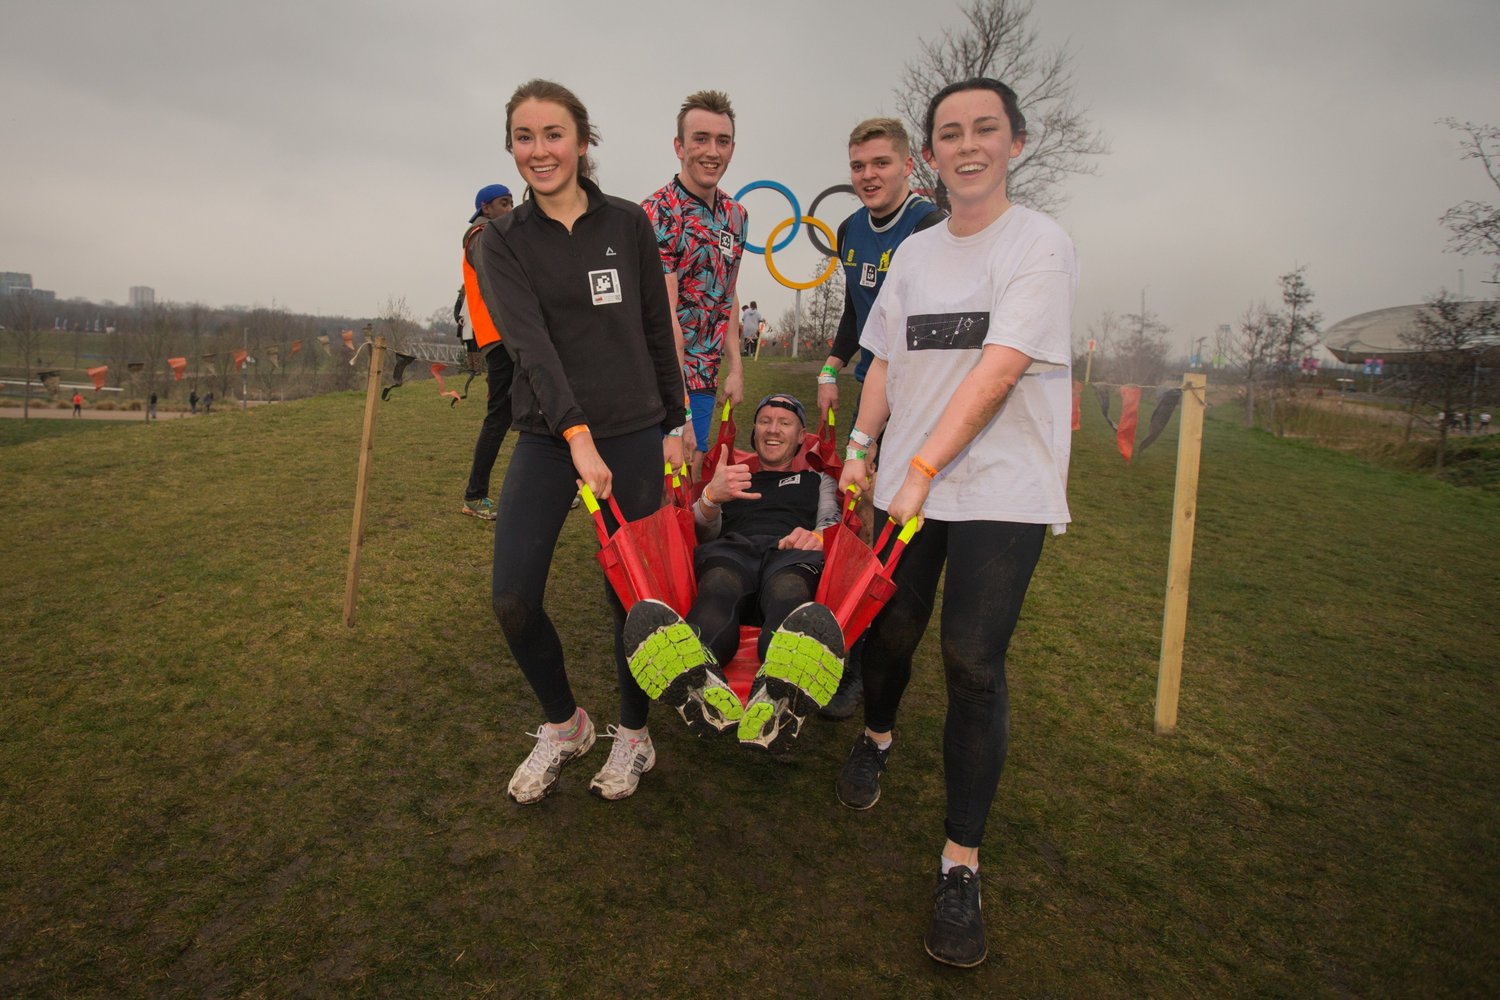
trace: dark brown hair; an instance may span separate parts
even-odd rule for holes
[[[506,105],[505,149],[512,152],[511,121],[515,109],[526,100],[535,100],[555,103],[564,108],[572,119],[580,138],[590,146],[598,146],[599,134],[590,122],[587,109],[574,93],[564,86],[555,82],[541,79],[533,79],[519,86],[512,95]],[[585,154],[579,157],[578,170],[580,175],[592,179],[594,175],[594,166],[590,157]]]

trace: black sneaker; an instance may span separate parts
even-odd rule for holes
[[[852,717],[863,702],[864,695],[860,660],[852,649],[838,688],[826,706],[819,709],[818,714],[821,718],[840,720]]]
[[[980,880],[977,874],[966,866],[954,866],[946,875],[939,874],[934,895],[934,912],[929,930],[924,939],[925,950],[934,959],[945,964],[966,968],[978,966],[987,957],[987,942],[983,924]]]
[[[870,809],[880,798],[880,776],[885,768],[891,747],[881,751],[863,730],[858,737],[849,757],[843,766],[836,782],[836,792],[841,803],[850,808],[861,810]]]

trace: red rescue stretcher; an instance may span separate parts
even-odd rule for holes
[[[612,496],[607,501],[619,529],[610,534],[600,504],[586,485],[581,493],[600,540],[599,563],[627,611],[642,598],[658,599],[685,617],[697,592],[692,556],[697,542],[690,502],[710,478],[723,445],[729,445],[735,461],[756,468],[757,455],[733,449],[736,428],[726,403],[714,452],[706,456],[703,482],[690,486],[683,470],[665,469],[668,502],[654,513],[631,523],[625,520]],[[854,512],[854,486],[840,521],[824,531],[824,566],[814,600],[831,609],[843,632],[846,648],[862,634],[895,591],[891,576],[907,543],[921,525],[915,518],[896,532],[894,523],[888,521],[873,549],[858,537],[859,521]],[[808,432],[793,468],[825,472],[836,477],[843,467],[834,447],[833,411],[817,433]],[[741,626],[738,651],[723,668],[729,684],[742,701],[746,701],[758,666],[758,626]],[[884,560],[877,554],[890,547]]]

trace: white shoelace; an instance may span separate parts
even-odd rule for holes
[[[620,735],[617,726],[610,724],[603,737],[614,741],[610,753],[603,770],[607,771],[611,769],[626,769],[635,755],[638,746],[645,740],[641,737],[629,737]]]
[[[543,777],[550,768],[560,763],[565,748],[564,741],[550,736],[546,727],[540,727],[537,732],[526,734],[538,740],[521,767],[521,772],[530,776]]]

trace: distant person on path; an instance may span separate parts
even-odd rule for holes
[[[828,701],[841,674],[844,649],[841,628],[830,610],[813,602],[823,564],[822,531],[840,519],[840,502],[835,479],[809,469],[791,470],[804,442],[806,413],[795,396],[773,393],[758,403],[750,442],[759,462],[756,472],[726,454],[692,508],[699,541],[693,559],[698,592],[685,619],[659,600],[640,600],[627,616],[624,634],[632,674],[647,693],[675,709],[694,732],[706,737],[736,727],[741,744],[779,752],[798,735],[806,715]],[[745,705],[731,689],[721,669],[738,652],[742,615],[758,607],[762,618],[758,651],[761,667]]]
[[[601,500],[613,496],[626,520],[642,518],[661,508],[664,463],[681,465],[684,388],[667,293],[650,221],[637,203],[605,195],[589,176],[588,148],[599,141],[583,104],[565,86],[534,79],[518,88],[506,104],[505,141],[529,194],[517,209],[485,226],[479,238],[478,271],[484,302],[504,332],[504,347],[516,363],[514,422],[518,434],[496,507],[491,601],[512,656],[526,677],[546,717],[531,752],[509,780],[508,795],[518,803],[536,803],[555,789],[563,767],[593,747],[595,723],[574,699],[560,640],[544,603],[547,578],[576,487],[586,483]],[[606,583],[604,589],[614,620],[614,667],[621,702],[619,725],[608,729],[614,745],[589,790],[607,801],[630,796],[657,759],[647,726],[650,700],[628,671],[621,634],[625,615],[619,599]],[[567,594],[570,612],[580,595]]]
[[[869,631],[864,651],[865,725],[836,781],[836,796],[850,809],[870,809],[881,796],[880,777],[893,750],[897,712],[943,582],[939,646],[948,694],[942,746],[946,797],[945,835],[925,949],[939,962],[964,967],[978,965],[987,955],[979,876],[979,851],[1008,751],[1009,715],[1005,657],[1046,533],[1062,533],[1070,519],[1066,491],[1071,442],[1071,325],[1078,275],[1074,245],[1056,221],[1007,198],[1008,167],[1025,147],[1026,127],[1013,89],[988,77],[943,87],[927,105],[922,153],[950,194],[951,214],[945,223],[909,237],[896,257],[859,342],[873,353],[841,485],[867,480],[865,444],[885,432],[875,482],[875,528],[923,515],[924,521],[893,573],[896,591]]]
[[[205,415],[211,413],[214,400],[214,393],[210,391],[205,395],[203,400],[204,404],[204,409]]]
[[[1492,418],[1490,413],[1486,411],[1480,414],[1479,418],[1480,432],[1487,433]]]
[[[156,411],[158,399],[156,392],[152,392],[149,396],[148,402],[147,419],[152,420],[156,419]]]
[[[461,337],[469,351],[484,360],[488,388],[486,412],[475,443],[469,478],[465,490],[461,513],[485,520],[495,520],[496,506],[489,497],[491,473],[512,420],[511,397],[515,366],[510,354],[501,346],[501,336],[481,294],[476,264],[479,252],[479,235],[492,220],[501,218],[512,210],[513,200],[510,190],[503,184],[490,184],[480,189],[475,197],[475,210],[463,239],[463,283],[455,310]]]
[[[190,414],[196,415],[198,406],[199,398],[195,389],[190,392],[189,400],[190,406]]]
[[[681,166],[674,178],[642,203],[655,228],[661,267],[665,275],[679,351],[683,364],[690,409],[693,473],[699,474],[718,390],[732,405],[739,405],[744,395],[736,282],[746,233],[747,212],[717,186],[730,165],[735,146],[735,116],[728,96],[720,91],[706,90],[690,94],[679,109],[674,149]]]
[[[83,398],[80,392],[75,391],[72,401],[73,408],[72,415],[76,418],[81,418],[81,413],[83,402]]]
[[[747,356],[754,356],[762,319],[756,302],[752,301],[742,313],[741,326],[741,340],[744,345],[743,354]]]

